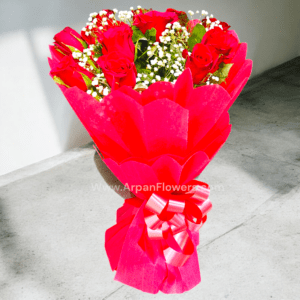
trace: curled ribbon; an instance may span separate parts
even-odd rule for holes
[[[147,228],[147,233],[150,239],[164,241],[163,246],[163,251],[165,259],[167,263],[177,267],[183,266],[188,259],[194,252],[194,245],[190,236],[189,231],[198,231],[206,221],[207,217],[207,213],[212,209],[212,202],[208,199],[210,190],[209,186],[205,183],[195,180],[186,185],[181,187],[181,191],[176,194],[169,194],[167,197],[153,193],[147,202],[144,208],[144,218]],[[188,188],[187,192],[183,192],[183,187]],[[192,187],[192,190],[187,187]]]

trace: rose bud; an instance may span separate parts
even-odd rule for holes
[[[178,16],[173,12],[165,12],[151,11],[145,14],[140,14],[133,17],[134,23],[133,21],[133,25],[139,28],[144,35],[147,30],[154,28],[156,29],[156,41],[159,41],[159,38],[164,30],[165,30],[167,24],[169,23],[173,23],[177,21],[178,21]]]
[[[185,60],[187,58],[189,54],[188,55],[188,50],[186,49],[185,48],[182,52],[182,56]]]
[[[82,40],[81,36],[74,30],[69,27],[66,27],[65,29],[55,35],[54,38],[55,42],[65,49],[66,49],[68,53],[71,53],[71,50],[66,46],[71,46],[77,49],[82,52],[84,48],[80,41],[79,40],[83,41]]]
[[[190,68],[191,72],[192,72],[193,82],[194,84],[198,84],[206,77],[209,72],[213,72],[215,69],[219,56],[215,49],[213,47],[204,45],[199,43],[194,46],[192,54],[187,59],[186,63],[185,68]]]
[[[100,67],[101,68],[108,83],[111,86],[112,90],[118,89],[120,87],[124,85],[134,87],[136,83],[136,77],[137,73],[135,65],[131,58],[124,56],[122,52],[110,52],[109,54],[99,57],[97,62]]]
[[[107,31],[102,33],[99,37],[99,42],[103,45],[102,52],[104,55],[108,54],[112,52],[117,52],[122,53],[122,56],[125,56],[129,58],[133,61],[134,59],[134,55],[135,47],[132,41],[132,35],[133,33],[131,27],[124,23],[121,26],[113,27],[108,30]]]
[[[218,27],[215,27],[214,29],[207,31],[203,38],[200,44],[213,46],[216,50],[218,54],[223,54],[224,56],[223,61],[226,62],[230,61],[230,60],[235,54],[239,44],[237,37],[233,35],[231,31],[224,32],[223,30]]]
[[[80,89],[86,92],[87,88],[87,87],[84,80],[82,75],[79,73],[83,73],[91,79],[95,76],[94,75],[78,65],[73,58],[69,55],[62,58],[60,62],[54,65],[50,72],[50,75],[59,77],[65,84],[71,87],[76,86]]]
[[[187,31],[190,33],[192,33],[193,30],[196,25],[201,23],[200,20],[196,19],[194,20],[190,20],[187,24]]]
[[[187,24],[189,20],[187,14],[183,11],[178,11],[174,9],[170,8],[169,8],[165,11],[167,12],[171,12],[176,13],[176,14],[178,17],[178,22],[179,22],[181,26],[186,26],[186,24]]]
[[[53,59],[57,62],[61,61],[63,57],[70,54],[71,53],[59,45],[55,43],[53,44],[55,45],[50,45],[49,47],[52,58]]]

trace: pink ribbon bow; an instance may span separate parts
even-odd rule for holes
[[[167,197],[153,193],[147,202],[144,208],[144,219],[147,226],[147,233],[150,239],[162,241],[164,257],[167,263],[177,267],[183,266],[188,259],[194,252],[194,245],[190,236],[189,231],[198,231],[203,225],[207,218],[207,214],[213,206],[208,198],[210,190],[208,184],[194,180],[187,185],[181,187],[181,192],[177,195],[172,194]],[[183,187],[187,188],[188,192],[183,192]],[[192,189],[188,188],[192,186]]]

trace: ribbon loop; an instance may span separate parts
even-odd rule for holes
[[[158,195],[154,193],[153,193],[147,202],[145,208],[149,210],[149,211],[158,215],[162,212],[165,207],[167,203],[167,202],[165,199]]]
[[[184,211],[185,203],[185,201],[177,200],[173,200],[171,199],[169,200],[168,209],[170,212],[181,213]]]
[[[210,190],[208,184],[194,180],[189,183],[188,187],[192,186],[192,189],[188,188],[185,193],[183,187],[177,195],[171,194],[166,197],[153,193],[147,202],[144,209],[144,218],[147,229],[148,238],[155,240],[164,240],[164,256],[167,263],[177,267],[182,266],[193,253],[195,249],[194,245],[190,237],[189,231],[198,231],[203,225],[207,219],[207,213],[212,209],[212,204],[208,198]]]

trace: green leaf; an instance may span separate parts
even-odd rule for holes
[[[65,56],[67,55],[57,47],[55,47],[55,50],[64,55]]]
[[[205,35],[206,31],[205,27],[203,25],[197,24],[194,28],[191,36],[189,37],[188,42],[190,52],[192,52],[193,49],[195,45],[201,42],[204,35]]]
[[[98,68],[95,64],[93,60],[89,58],[87,62],[92,66],[94,70],[98,70]]]
[[[156,29],[154,28],[152,28],[150,29],[145,32],[145,36],[147,39],[149,41],[153,43],[156,41]]]
[[[62,42],[62,44],[63,44],[70,49],[71,52],[81,52],[81,51],[74,47],[66,44]]]
[[[132,40],[134,44],[140,40],[141,39],[146,39],[144,35],[140,30],[138,27],[134,26],[132,26],[133,33],[132,38]]]
[[[98,43],[97,43],[94,48],[94,57],[98,58],[99,57],[103,55],[102,50],[102,45]]]
[[[138,41],[135,46],[135,55],[134,60],[135,62],[138,58],[138,50],[142,51],[141,46],[141,45],[140,41]]]
[[[219,77],[219,82],[217,83],[221,83],[225,81],[228,76],[230,70],[233,64],[232,63],[228,64],[221,63],[218,70],[212,75],[215,76]]]
[[[57,76],[54,76],[53,79],[55,83],[66,86],[66,87],[70,88],[70,86],[66,85],[62,80],[62,79]]]
[[[70,33],[73,37],[77,39],[85,49],[89,47],[88,46],[86,42],[84,40],[80,39],[71,33]]]
[[[142,71],[144,68],[143,63],[141,61],[137,61],[136,63],[135,61],[135,65],[138,73],[142,73]]]
[[[85,83],[88,89],[92,86],[92,81],[88,76],[83,73],[79,72],[82,76]]]

